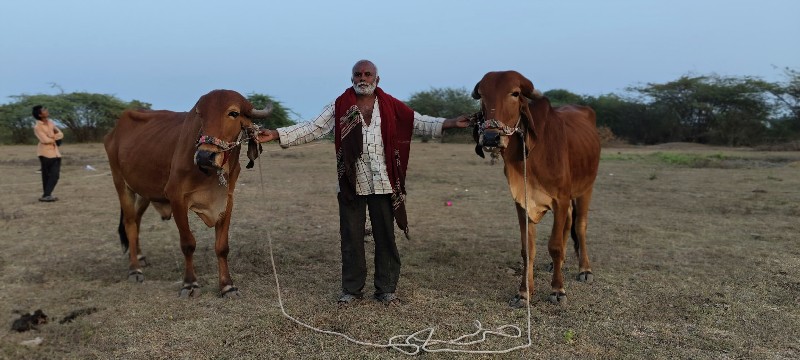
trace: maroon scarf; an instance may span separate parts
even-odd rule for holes
[[[414,112],[407,105],[384,92],[381,88],[377,86],[375,93],[378,99],[379,110],[381,118],[381,132],[384,148],[385,163],[388,175],[392,185],[392,202],[394,217],[399,228],[408,236],[408,224],[405,206],[405,175],[408,163],[411,138],[413,134]],[[351,202],[355,198],[356,170],[356,162],[363,152],[362,125],[362,117],[356,104],[356,93],[351,86],[335,101],[334,117],[335,121],[335,142],[338,178],[341,195],[346,202]]]

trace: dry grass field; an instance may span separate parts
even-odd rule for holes
[[[435,327],[432,339],[449,340],[473,332],[475,319],[491,330],[509,324],[522,328],[522,338],[490,338],[466,350],[501,350],[527,344],[527,310],[509,308],[506,301],[515,294],[521,266],[517,222],[501,166],[476,157],[470,144],[413,143],[408,181],[411,240],[397,237],[403,264],[399,293],[405,304],[389,308],[367,300],[342,310],[334,304],[339,291],[340,264],[333,144],[317,143],[285,150],[270,144],[255,169],[244,171],[237,186],[229,257],[233,279],[243,295],[238,299],[216,298],[217,267],[212,232],[195,215],[190,217],[198,242],[195,261],[204,292],[198,299],[178,299],[183,263],[174,222],[162,222],[152,209],[143,217],[142,249],[149,262],[142,285],[127,282],[127,261],[117,237],[118,206],[102,144],[65,144],[61,180],[56,189],[57,203],[38,203],[41,187],[34,146],[0,146],[0,318],[6,330],[0,332],[0,359],[380,359],[409,357],[395,350],[353,344],[340,337],[314,332],[287,319],[281,313],[270,257],[271,239],[286,313],[312,326],[340,332],[363,341],[385,344],[390,337]],[[604,149],[590,215],[588,247],[596,280],[590,284],[575,282],[576,260],[570,247],[566,264],[568,304],[560,308],[547,302],[550,278],[546,245],[550,215],[539,225],[534,298],[531,304],[531,346],[506,354],[424,354],[424,358],[571,359],[800,359],[800,152],[769,152],[668,144],[659,146]],[[13,320],[38,308],[49,316],[49,322],[29,332],[10,331]],[[38,337],[43,341],[33,347],[21,343]],[[370,276],[366,291],[372,292]]]

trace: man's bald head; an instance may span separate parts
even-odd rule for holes
[[[380,79],[377,75],[377,67],[370,60],[359,60],[353,67],[351,75],[351,81],[354,89],[357,95],[372,95],[377,87]]]
[[[352,73],[355,73],[359,67],[364,67],[364,66],[370,69],[373,75],[373,76],[377,76],[378,70],[376,65],[372,62],[368,60],[364,59],[358,61],[354,64],[352,69]]]

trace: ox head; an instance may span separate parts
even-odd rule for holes
[[[200,119],[201,125],[194,158],[194,162],[205,174],[210,170],[221,173],[224,166],[229,161],[230,151],[240,146],[243,141],[248,140],[248,157],[250,161],[246,167],[251,168],[261,149],[255,137],[259,127],[251,119],[268,117],[272,110],[271,104],[262,110],[254,109],[251,103],[239,93],[231,90],[214,90],[200,98],[193,109],[194,115]]]
[[[524,137],[527,131],[529,138],[536,139],[534,120],[529,108],[529,102],[542,96],[540,92],[534,89],[532,82],[516,71],[505,71],[501,72],[489,72],[476,84],[472,93],[473,98],[481,101],[481,111],[478,115],[473,135],[477,143],[476,152],[482,158],[484,150],[495,154],[502,153],[509,143],[509,137],[518,135]]]

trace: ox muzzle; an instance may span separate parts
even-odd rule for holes
[[[235,142],[229,142],[207,135],[200,135],[196,145],[197,149],[194,155],[194,162],[203,173],[210,174],[209,170],[217,173],[221,172],[223,168],[228,161],[230,156],[230,151],[241,145],[244,131],[242,131]]]
[[[495,149],[504,148],[507,146],[507,139],[504,139],[502,134],[500,131],[492,130],[484,130],[479,140],[479,144],[487,151],[491,151]]]
[[[194,162],[204,173],[209,174],[209,171],[216,171],[222,168],[226,162],[225,155],[228,153],[223,153],[206,150],[196,150],[194,158]]]
[[[493,154],[498,154],[508,147],[509,141],[509,136],[516,134],[523,134],[519,126],[521,120],[520,116],[513,128],[495,119],[480,121],[476,124],[478,131],[478,143],[476,147],[476,153],[482,156],[483,151]]]

